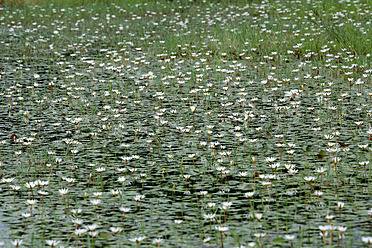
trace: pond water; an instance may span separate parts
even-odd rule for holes
[[[332,39],[328,29],[316,26],[308,17],[313,15],[303,2],[296,5],[302,12],[300,19],[293,19],[290,11],[281,11],[294,6],[286,3],[269,3],[241,5],[162,3],[164,2],[120,6],[115,4],[66,7],[50,6],[1,9],[0,23],[10,29],[1,33],[2,37],[0,127],[1,190],[0,237],[10,248],[12,240],[21,239],[24,247],[44,247],[54,241],[61,247],[244,247],[295,247],[362,247],[363,238],[371,236],[372,197],[371,184],[371,103],[372,87],[370,57],[363,53],[355,54]],[[221,14],[230,22],[216,27],[214,22],[222,22]],[[354,2],[353,6],[368,10],[368,6]],[[363,18],[353,11],[351,21]],[[244,25],[250,28],[242,37],[240,31]],[[333,14],[322,9],[325,15],[334,21]],[[339,4],[338,8],[350,10],[348,4]],[[287,27],[293,27],[289,38]],[[315,41],[324,45],[314,46]],[[282,45],[273,42],[281,40]]]

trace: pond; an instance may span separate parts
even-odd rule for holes
[[[371,25],[364,15],[372,13],[370,4],[336,2],[330,10],[318,2],[313,4],[282,2],[255,2],[247,4],[232,0],[231,4],[206,1],[149,1],[132,4],[128,3],[87,3],[83,5],[44,4],[25,6],[6,6],[1,8],[0,126],[1,191],[0,238],[5,247],[341,247],[360,247],[368,244],[372,229],[371,159],[372,71],[367,46]],[[356,29],[364,44],[343,42],[340,35],[353,35]]]

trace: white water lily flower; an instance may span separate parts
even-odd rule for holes
[[[222,232],[226,232],[230,229],[228,227],[220,226],[215,226],[215,229],[222,233]]]
[[[156,238],[151,242],[154,244],[158,246],[165,241],[163,240],[165,239],[160,238]]]
[[[296,237],[295,235],[285,235],[284,238],[289,241],[293,241]]]
[[[363,242],[367,244],[368,246],[372,244],[372,237],[363,237],[361,238]]]
[[[47,240],[44,242],[46,242],[48,246],[53,247],[57,246],[60,242],[61,241],[51,240]]]
[[[134,242],[138,243],[137,244],[141,242],[146,239],[146,236],[141,236],[139,237],[130,238],[127,240]]]
[[[113,232],[115,234],[120,233],[123,229],[120,227],[110,227],[111,232]]]

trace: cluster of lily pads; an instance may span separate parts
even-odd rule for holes
[[[341,1],[328,5],[322,1],[233,2],[197,1],[153,1],[133,3],[99,3],[67,6],[47,3],[22,7],[6,6],[0,8],[1,51],[0,78],[0,175],[0,246],[11,247],[299,247],[368,247],[372,244],[371,145],[372,67],[368,45],[370,41],[372,6],[366,1]]]

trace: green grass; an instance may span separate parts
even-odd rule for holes
[[[151,42],[155,43],[164,39],[168,52],[178,53],[177,45],[184,44],[196,45],[196,49],[190,49],[189,53],[209,50],[218,57],[223,53],[234,59],[240,59],[245,56],[238,56],[244,53],[249,56],[257,57],[249,51],[252,47],[257,48],[259,55],[265,55],[274,52],[284,54],[298,44],[303,44],[297,53],[302,57],[311,51],[319,55],[313,57],[319,57],[323,46],[328,46],[335,53],[343,53],[343,49],[347,49],[357,55],[366,55],[372,49],[370,40],[371,34],[368,14],[361,16],[353,5],[349,6],[346,2],[340,4],[335,0],[326,2],[315,2],[311,4],[303,3],[298,8],[298,4],[292,4],[284,2],[273,3],[267,11],[267,17],[263,16],[255,7],[256,2],[244,2],[240,1],[234,2],[237,11],[248,14],[258,20],[265,20],[266,31],[262,31],[260,26],[255,27],[255,20],[246,21],[246,16],[237,17],[232,21],[223,20],[217,21],[204,30],[204,26],[200,24],[198,19],[189,18],[190,34],[183,34],[180,25],[178,33],[166,28],[160,22],[164,14],[170,16],[178,12],[181,19],[191,16],[202,8],[209,7],[211,16],[216,15],[226,16],[230,10],[224,11],[231,3],[223,1],[200,4],[193,2],[184,1],[185,7],[179,9],[177,1],[118,1],[116,5],[124,7],[127,12],[123,13],[117,12],[119,17],[111,22],[114,26],[120,24],[120,17],[126,17],[134,14],[142,18],[134,32],[135,36],[145,36],[143,27],[146,27],[146,32],[157,31],[157,37],[151,37]],[[49,11],[55,7],[83,6],[87,8],[93,7],[98,10],[97,14],[104,15],[106,8],[115,10],[111,1],[54,1],[51,5],[50,1],[32,2],[20,2],[26,12],[36,3]],[[145,46],[146,51],[156,54],[161,52],[157,46],[149,44],[140,44]],[[333,20],[332,15],[342,10],[347,12],[349,17]],[[108,30],[107,34],[115,37],[110,37],[112,41],[119,41],[129,37],[117,37]],[[78,17],[70,16],[69,19],[72,23],[79,18],[84,17],[84,13]],[[361,31],[353,23],[358,23],[367,29]],[[340,19],[346,20],[346,24],[340,27],[338,23]],[[372,6],[368,1],[363,4],[368,10]],[[287,19],[287,13],[297,13]],[[150,22],[159,22],[158,26],[152,26]],[[148,14],[150,11],[159,13],[155,15]],[[211,42],[208,36],[212,36],[215,41]],[[353,20],[352,24],[347,22],[347,18]],[[298,35],[294,35],[293,30],[298,30]],[[7,2],[6,5],[12,5],[12,2]],[[246,7],[243,11],[239,9]],[[290,26],[284,28],[285,24]],[[330,42],[334,42],[330,47]],[[286,33],[281,32],[285,29]]]

